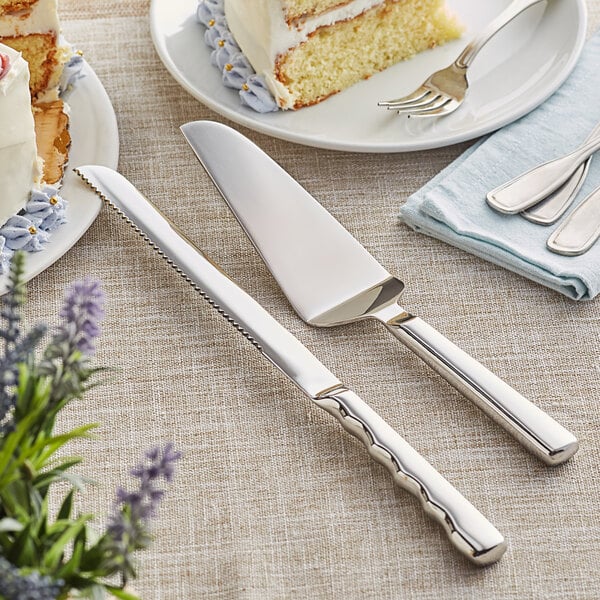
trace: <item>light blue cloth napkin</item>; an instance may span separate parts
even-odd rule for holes
[[[580,145],[600,119],[600,30],[587,43],[576,67],[567,80],[545,103],[524,117],[474,145],[421,189],[409,198],[401,210],[401,218],[414,229],[441,240],[556,290],[575,300],[590,300],[600,292],[600,240],[591,250],[579,257],[565,257],[546,250],[546,240],[562,220],[551,226],[534,225],[518,215],[502,215],[491,209],[485,199],[487,192],[538,164],[565,154]],[[576,199],[577,204],[600,184],[600,153],[592,162],[588,177]]]

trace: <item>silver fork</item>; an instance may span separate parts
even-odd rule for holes
[[[456,110],[463,102],[468,88],[467,71],[476,56],[486,43],[500,30],[526,9],[544,0],[513,0],[509,6],[499,15],[478,35],[470,42],[456,60],[449,66],[432,74],[423,84],[412,93],[404,97],[393,100],[378,102],[379,106],[385,107],[389,110],[397,110],[399,114],[406,114],[410,117],[424,117],[441,116],[449,114]]]

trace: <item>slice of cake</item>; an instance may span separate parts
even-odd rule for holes
[[[64,65],[69,57],[69,49],[60,43],[60,28],[57,10],[57,0],[0,0],[0,42],[13,48],[21,53],[29,65],[31,94],[34,101],[55,101],[58,97],[58,88]]]
[[[444,0],[257,0],[251,3],[246,0],[201,0],[198,18],[208,27],[205,38],[209,44],[214,44],[213,62],[224,69],[226,85],[232,83],[232,75],[244,75],[246,71],[243,62],[235,52],[236,46],[274,97],[277,105],[284,109],[296,109],[315,104],[344,89],[422,51],[459,37],[463,29],[447,11]],[[255,78],[241,84],[242,93],[254,92]]]

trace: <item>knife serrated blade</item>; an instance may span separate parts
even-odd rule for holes
[[[506,543],[497,529],[390,426],[353,392],[343,384],[289,332],[213,263],[122,175],[108,168],[99,166],[81,166],[74,170],[108,205],[114,209],[214,307],[266,357],[320,407],[336,417],[345,429],[365,444],[371,456],[391,472],[397,484],[414,494],[420,501],[426,513],[440,523],[454,546],[476,564],[485,565],[497,561],[506,550]]]
[[[332,326],[366,318],[378,319],[403,343],[477,406],[503,427],[531,452],[547,464],[556,465],[569,459],[578,449],[577,439],[553,419],[426,323],[396,304],[404,286],[373,258],[350,233],[280,166],[242,134],[222,124],[208,121],[198,121],[182,125],[181,130],[202,164],[273,274],[293,307],[307,323],[318,326]]]

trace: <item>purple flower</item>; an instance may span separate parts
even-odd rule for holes
[[[143,461],[131,470],[131,475],[139,480],[139,488],[131,492],[121,488],[117,488],[115,510],[109,520],[104,540],[106,554],[125,580],[134,572],[130,556],[135,550],[145,548],[150,540],[148,532],[148,521],[154,515],[164,494],[163,490],[157,487],[158,480],[163,479],[168,482],[172,480],[175,463],[182,455],[173,449],[173,444],[169,443],[163,448],[157,447],[147,451]]]
[[[131,472],[132,475],[144,481],[157,479],[161,477],[171,483],[173,475],[175,462],[181,458],[181,453],[173,450],[173,443],[168,443],[163,449],[156,447],[146,452],[145,457],[148,462],[137,465]]]
[[[52,393],[52,404],[63,402],[65,399],[80,396],[85,390],[85,382],[95,371],[89,368],[89,359],[95,351],[94,342],[100,333],[100,322],[104,314],[103,304],[104,294],[98,281],[89,279],[73,282],[66,292],[63,306],[60,312],[63,322],[57,329],[46,349],[42,360],[37,366],[38,374],[53,378]]]
[[[0,556],[0,597],[6,600],[54,600],[61,594],[64,583],[62,580],[54,581],[50,577],[41,575],[37,572],[33,572],[27,575],[22,575],[17,568],[12,565],[5,559]]]
[[[60,326],[54,341],[63,345],[66,341],[71,352],[76,349],[86,356],[92,356],[95,350],[94,341],[100,334],[100,322],[104,315],[104,295],[99,280],[86,279],[74,282],[68,289],[60,315],[66,321]]]

